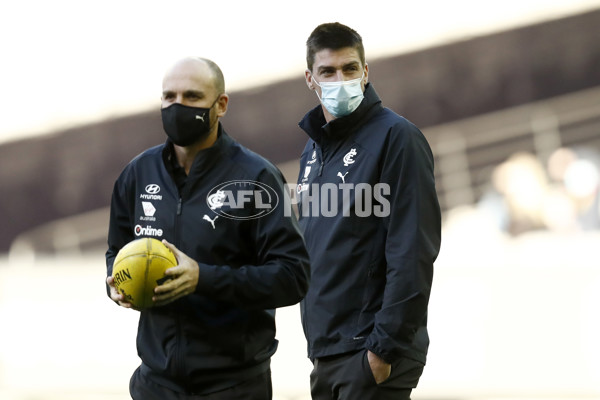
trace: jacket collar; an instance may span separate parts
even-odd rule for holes
[[[194,160],[189,174],[187,178],[194,180],[198,178],[213,167],[223,156],[229,146],[233,143],[233,139],[225,132],[221,123],[219,123],[217,139],[211,147],[201,150],[196,156]],[[180,177],[183,170],[176,161],[173,143],[169,138],[167,138],[162,155],[164,164],[171,175]],[[180,178],[175,180],[180,182],[181,182]]]
[[[324,138],[331,140],[339,140],[347,137],[357,130],[367,121],[371,118],[383,108],[381,101],[372,84],[367,82],[364,93],[364,99],[356,110],[347,116],[335,119],[327,123],[324,116],[321,104],[320,104],[308,112],[299,123],[299,127],[305,131],[315,142],[321,143]]]

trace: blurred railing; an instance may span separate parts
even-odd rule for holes
[[[505,110],[425,129],[424,133],[430,141],[436,160],[436,180],[442,209],[447,210],[479,200],[489,187],[494,169],[512,155],[521,152],[528,152],[538,157],[542,163],[546,163],[551,153],[561,147],[585,147],[600,150],[600,87],[576,93]]]

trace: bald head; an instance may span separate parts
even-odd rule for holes
[[[187,57],[182,59],[181,59],[171,66],[167,71],[163,80],[171,75],[184,73],[201,76],[205,79],[212,80],[212,84],[217,92],[220,94],[225,92],[225,85],[223,73],[218,65],[211,60],[199,57]]]
[[[221,70],[216,63],[208,59],[197,57],[186,57],[173,64],[166,72],[163,79],[163,108],[174,102],[198,106],[207,102],[203,100],[209,101],[209,106],[219,95],[224,94],[225,90],[224,78]]]

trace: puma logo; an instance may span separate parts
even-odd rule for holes
[[[203,123],[204,121],[204,113],[202,116],[198,115],[196,115],[196,119],[198,120],[198,119],[202,121]]]
[[[343,183],[345,183],[345,177],[348,173],[347,171],[346,173],[342,175],[342,173],[340,172],[338,172],[337,176],[341,178]]]
[[[208,221],[212,226],[214,230],[215,228],[215,222],[218,217],[219,216],[215,216],[214,220],[213,218],[212,220],[208,215],[204,215],[203,218],[203,220]]]

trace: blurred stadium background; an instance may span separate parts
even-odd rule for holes
[[[421,126],[435,153],[437,185],[444,214],[443,246],[436,267],[430,315],[432,341],[428,365],[413,398],[417,400],[484,399],[600,399],[600,262],[595,251],[600,245],[600,2],[594,6],[515,27],[369,58],[370,79],[386,105]],[[0,142],[0,321],[0,398],[8,400],[68,399],[126,399],[129,377],[139,362],[135,350],[136,313],[115,307],[106,297],[104,256],[110,195],[115,178],[127,162],[140,151],[164,140],[157,103],[142,110]],[[301,66],[292,77],[231,91],[230,109],[223,122],[231,136],[278,164],[290,182],[295,182],[298,158],[306,139],[295,124],[317,99],[305,88]],[[273,361],[275,400],[308,400],[309,364],[297,306],[277,310],[280,348]]]

